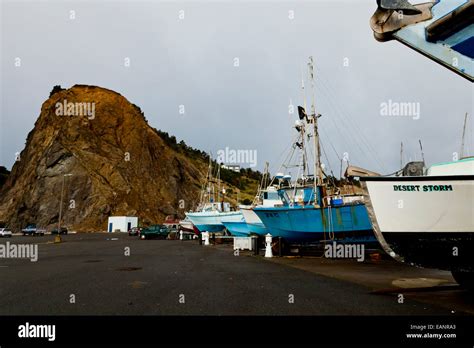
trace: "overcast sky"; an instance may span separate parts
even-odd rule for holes
[[[289,106],[302,104],[301,75],[311,54],[315,60],[316,110],[324,116],[320,119],[322,141],[329,160],[323,159],[338,175],[340,158],[346,151],[352,164],[386,174],[399,168],[400,141],[404,142],[406,160],[420,159],[418,139],[422,140],[427,164],[451,160],[454,152],[459,151],[464,113],[473,111],[473,90],[470,82],[397,42],[379,43],[373,37],[368,21],[376,8],[375,0],[295,2],[269,1],[198,1],[188,2],[166,1],[2,1],[1,28],[1,103],[0,164],[11,169],[17,152],[23,149],[25,140],[53,86],[59,84],[67,89],[75,84],[96,85],[117,91],[142,109],[151,126],[167,131],[192,146],[216,154],[219,149],[257,150],[258,170],[269,160],[273,172],[278,168],[295,132],[292,126],[298,114],[289,114]],[[381,104],[391,102],[414,102],[420,105],[420,117],[381,116]],[[472,128],[470,124],[466,143],[472,156]],[[184,106],[185,114],[180,114],[180,105]]]

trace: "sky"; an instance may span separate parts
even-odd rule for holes
[[[306,67],[309,56],[313,56],[315,67],[315,107],[320,114],[319,125],[324,152],[322,162],[338,176],[341,158],[348,158],[350,163],[384,174],[391,173],[400,168],[400,142],[404,144],[404,162],[421,158],[418,141],[422,140],[426,164],[449,161],[460,151],[464,114],[473,112],[473,92],[472,83],[395,41],[376,42],[368,22],[376,7],[376,1],[192,1],[1,1],[0,164],[11,170],[16,154],[24,148],[26,139],[54,85],[69,88],[76,84],[96,85],[117,91],[142,109],[150,125],[174,135],[193,147],[216,154],[224,149],[250,152],[256,156],[256,161],[241,166],[262,170],[267,160],[273,174],[280,165],[296,134],[293,125],[297,118],[296,107],[303,104],[302,75],[304,79],[308,109],[312,95]],[[383,113],[383,105],[413,105],[408,117]],[[473,155],[472,120],[467,128],[465,153]]]

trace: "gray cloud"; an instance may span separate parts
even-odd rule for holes
[[[54,85],[92,84],[115,90],[142,109],[151,125],[175,135],[190,145],[214,153],[223,148],[258,150],[259,169],[269,160],[274,173],[294,133],[291,128],[297,115],[288,115],[288,104],[301,105],[301,71],[310,55],[314,56],[316,67],[316,109],[324,115],[320,122],[323,143],[332,169],[339,173],[339,157],[347,151],[353,164],[386,173],[399,168],[399,143],[404,142],[407,159],[419,158],[418,139],[422,139],[427,163],[451,160],[453,152],[459,151],[464,112],[472,112],[472,84],[397,42],[378,43],[373,37],[368,22],[376,6],[375,1],[291,2],[270,1],[260,2],[207,2],[105,2],[26,2],[2,2],[2,43],[1,52],[2,86],[0,163],[10,168],[13,164],[15,153],[23,149],[26,137],[39,114],[41,105]],[[380,104],[389,100],[420,103],[420,118],[380,116]],[[472,153],[472,126],[467,143]],[[14,67],[15,57],[21,57],[21,67]],[[179,105],[185,105],[185,115],[179,115]],[[123,67],[126,56],[130,58],[130,67]],[[70,10],[74,10],[76,18],[70,21]],[[294,20],[288,19],[290,10],[294,10]],[[184,19],[178,19],[180,9],[184,11]],[[234,67],[234,58],[239,58],[239,67]],[[349,66],[343,66],[344,58],[349,58]]]

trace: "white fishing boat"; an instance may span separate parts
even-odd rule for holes
[[[258,235],[263,236],[268,232],[261,220],[253,210],[257,206],[272,207],[278,204],[283,204],[278,194],[277,188],[271,185],[268,166],[269,166],[267,161],[257,193],[251,205],[240,205],[239,208],[243,216],[240,221],[234,221],[224,220],[223,223],[228,231],[230,231],[233,236],[241,236]]]
[[[263,236],[268,233],[263,222],[253,210],[256,207],[273,207],[276,205],[280,205],[283,203],[278,195],[277,188],[273,186],[269,186],[265,189],[260,191],[258,195],[259,199],[255,200],[253,205],[249,206],[241,206],[241,211],[250,234],[255,234]]]
[[[378,176],[360,177],[366,193],[366,204],[377,239],[388,254],[400,261],[419,266],[450,270],[458,283],[473,288],[474,281],[474,157],[467,157],[457,161],[435,164],[426,170],[410,163],[404,168],[405,176],[396,176],[388,177]],[[415,175],[410,177],[410,166]]]
[[[240,211],[230,211],[230,204],[226,202],[223,203],[212,203],[205,205],[201,211],[189,213],[185,213],[187,217],[200,232],[216,232],[223,231],[225,227],[222,220],[229,221],[233,221],[237,222],[242,220],[243,216]]]
[[[278,204],[282,204],[282,202],[278,195],[277,189],[271,185],[265,190],[261,191],[262,203],[258,205],[254,204],[246,206],[244,205],[238,206],[243,217],[238,221],[232,221],[228,219],[223,219],[223,223],[226,229],[230,231],[232,235],[239,236],[259,235],[264,236],[268,232],[265,226],[261,220],[253,210],[257,206],[268,207],[272,207]]]
[[[241,211],[233,211],[229,202],[224,201],[226,191],[220,187],[220,168],[218,166],[216,178],[214,177],[213,173],[211,157],[209,155],[209,166],[205,184],[202,186],[200,203],[196,211],[186,213],[186,218],[201,232],[219,232],[225,230],[225,226],[222,222],[223,220],[230,221],[241,221],[243,217]],[[215,186],[217,186],[217,191],[216,193]]]

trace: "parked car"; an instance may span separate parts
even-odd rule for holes
[[[166,226],[162,225],[152,225],[142,230],[140,234],[140,238],[143,239],[150,239],[154,238],[161,239],[166,239],[170,231],[169,230]]]
[[[25,237],[25,235],[36,236],[43,236],[46,230],[37,228],[36,224],[31,224],[26,227],[27,228],[22,229],[22,232]]]
[[[0,228],[0,237],[12,237],[12,232],[6,228]]]
[[[61,227],[59,234],[63,234],[67,235],[68,233],[68,229],[65,227]],[[58,228],[54,228],[51,232],[51,234],[58,234]]]
[[[142,228],[140,227],[132,227],[128,232],[129,236],[140,236],[140,234],[142,230]]]

